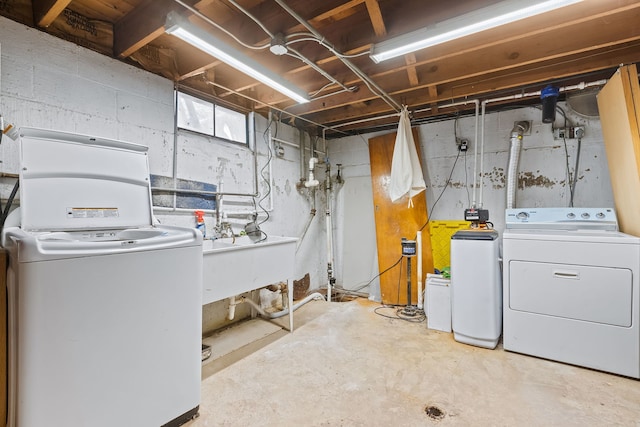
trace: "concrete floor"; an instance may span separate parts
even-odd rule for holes
[[[640,383],[636,380],[504,351],[500,345],[496,350],[488,350],[457,343],[451,334],[428,330],[425,323],[413,323],[381,317],[373,313],[378,304],[361,299],[344,303],[311,302],[296,312],[296,329],[293,334],[272,334],[270,344],[265,330],[259,333],[261,344],[246,346],[203,366],[202,398],[199,418],[187,424],[188,427],[217,426],[453,426],[636,426],[640,425]],[[438,408],[444,415],[439,419],[430,418],[425,409],[430,406]]]

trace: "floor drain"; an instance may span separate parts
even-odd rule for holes
[[[427,406],[425,409],[425,413],[431,418],[435,420],[440,420],[444,418],[445,414],[442,410],[435,406]]]

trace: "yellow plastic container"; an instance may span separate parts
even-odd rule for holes
[[[467,221],[451,220],[435,220],[429,222],[430,235],[433,255],[434,268],[441,270],[445,267],[450,266],[450,246],[451,236],[460,230],[469,228],[471,223]]]

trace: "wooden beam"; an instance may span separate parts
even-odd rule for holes
[[[366,0],[351,0],[338,7],[332,9],[313,18],[309,20],[309,23],[315,27],[323,21],[329,20],[339,15],[343,17],[347,14],[353,13],[350,11]],[[293,28],[289,29],[289,31],[299,30],[305,28],[301,25],[297,25]]]
[[[167,14],[171,11],[184,11],[183,7],[172,0],[147,0],[141,4],[114,24],[114,37],[113,48],[115,57],[125,58],[163,34]],[[185,1],[197,9],[203,4],[207,4],[208,0],[198,1],[194,0]]]
[[[438,112],[438,103],[437,105],[438,93],[436,85],[432,85],[428,87],[428,90],[429,96],[433,101],[431,104],[432,112],[435,114],[439,113]]]
[[[453,81],[439,87],[438,102],[445,102],[451,100],[467,98],[472,99],[483,99],[490,98],[492,93],[512,90],[529,86],[533,91],[536,86],[539,90],[546,82],[614,68],[621,63],[632,63],[640,61],[640,40],[615,49],[615,56],[611,55],[611,49],[605,48],[593,53],[588,57],[577,55],[572,58],[567,58],[561,62],[551,60],[537,66],[533,70],[526,66],[507,72],[500,72],[487,75],[482,79],[474,78]],[[294,113],[314,121],[328,125],[353,120],[365,116],[388,114],[392,112],[390,107],[380,99],[370,99],[364,104],[361,100],[359,105],[367,105],[356,108],[352,105],[342,105],[337,108],[307,114],[296,112],[297,106],[288,110]],[[432,99],[425,96],[425,89],[420,89],[412,92],[402,94],[406,104],[410,106],[422,106],[431,104]]]
[[[378,0],[366,0],[366,5],[370,19],[374,29],[376,36],[380,37],[386,35],[387,31],[385,25],[379,5]]]
[[[71,0],[32,0],[34,21],[39,27],[48,27],[62,12],[71,2]]]
[[[572,60],[579,56],[590,56],[594,51],[603,52],[610,51],[610,57],[615,60],[617,54],[615,48],[618,43],[640,40],[640,27],[635,26],[631,29],[624,25],[625,14],[621,13],[610,17],[605,25],[599,20],[562,29],[555,33],[541,34],[535,40],[539,50],[535,50],[533,45],[527,49],[522,49],[521,43],[516,40],[510,40],[499,47],[502,55],[489,55],[488,51],[479,50],[457,55],[453,53],[443,60],[425,62],[417,69],[423,83],[413,87],[407,87],[403,79],[399,79],[399,73],[403,72],[403,66],[377,73],[368,74],[390,94],[404,97],[408,94],[421,90],[427,90],[430,85],[442,86],[449,83],[467,79],[480,81],[493,73],[509,74],[511,70],[516,70],[520,73],[533,73],[540,64],[553,62],[561,64],[568,60]],[[321,105],[314,101],[294,108],[292,112],[298,114],[305,114],[342,106],[345,100],[354,99],[341,95],[323,99]],[[367,97],[369,93],[361,93],[361,97]],[[570,37],[578,33],[580,37]]]
[[[164,27],[166,15],[169,11],[179,8],[173,0],[159,0],[151,1],[147,0],[135,9],[114,24],[114,56],[122,58],[127,57],[165,32]]]
[[[510,35],[506,37],[497,38],[489,32],[477,34],[470,40],[464,40],[434,47],[429,49],[429,58],[417,61],[416,65],[422,65],[460,55],[465,55],[508,42],[516,42],[522,46],[529,40],[535,40],[536,45],[541,46],[537,39],[546,33],[564,28],[595,21],[599,24],[606,24],[611,16],[617,14],[628,14],[640,7],[640,0],[618,0],[615,8],[603,2],[592,0],[581,5],[574,15],[569,16],[563,14],[535,17],[527,19],[526,24],[520,23],[504,27]],[[351,49],[354,54],[370,48],[370,44],[362,44],[362,46]],[[394,73],[398,71],[397,67],[388,67],[386,71],[378,72],[377,76],[383,73]],[[316,63],[321,64],[338,60],[334,55]],[[575,35],[570,39],[574,39],[582,32],[573,30]],[[305,68],[301,66],[300,71]]]
[[[407,67],[406,71],[407,71],[409,82],[412,87],[419,86],[419,80],[417,72],[415,65],[417,61],[414,53],[409,54],[405,55],[405,60]]]

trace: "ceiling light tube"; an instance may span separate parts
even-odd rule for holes
[[[382,42],[374,45],[371,49],[370,56],[373,61],[377,63],[416,51],[470,35],[550,11],[582,1],[583,0],[553,0],[539,1],[532,4],[531,0],[506,0],[487,7],[476,10]]]
[[[309,95],[301,89],[296,87],[290,82],[260,64],[256,61],[231,47],[203,29],[195,25],[175,12],[167,13],[165,32],[179,38],[184,41],[216,58],[294,100],[301,104],[310,101]]]

